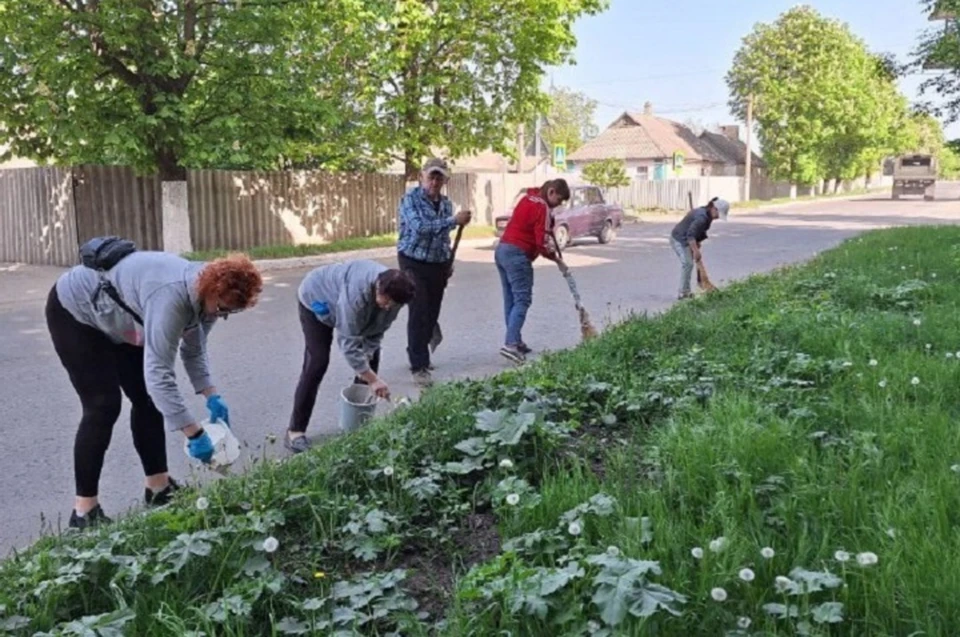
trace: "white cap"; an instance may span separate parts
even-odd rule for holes
[[[730,209],[730,203],[726,200],[719,198],[717,198],[713,203],[716,208],[717,208],[720,219],[726,220]]]

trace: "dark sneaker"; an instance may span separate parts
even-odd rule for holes
[[[176,482],[173,478],[169,478],[169,483],[167,487],[158,492],[155,492],[149,488],[145,488],[144,499],[147,506],[159,507],[167,505],[171,501],[173,494],[182,488],[180,484]]]
[[[524,343],[520,343],[517,347],[517,351],[518,351],[525,356],[531,354],[533,350],[528,346]]]
[[[73,529],[82,530],[95,527],[101,524],[108,524],[113,521],[106,516],[99,504],[82,516],[77,513],[76,510],[72,511],[71,517],[69,523],[69,527]]]
[[[284,446],[289,450],[295,454],[298,454],[306,451],[310,449],[311,445],[310,441],[308,440],[306,436],[298,436],[292,439],[288,434],[284,434]]]
[[[501,356],[517,364],[522,364],[526,361],[525,356],[518,348],[505,346],[500,349]]]
[[[426,388],[432,386],[434,382],[429,368],[413,372],[413,380],[416,385],[421,388]]]

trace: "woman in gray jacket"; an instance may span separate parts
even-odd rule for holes
[[[377,396],[389,398],[389,387],[377,375],[382,337],[395,320],[401,308],[414,297],[416,286],[410,274],[369,260],[357,260],[317,268],[306,275],[298,291],[298,309],[305,340],[305,349],[301,375],[295,393],[293,410],[284,445],[295,453],[306,451],[310,445],[305,433],[312,414],[320,384],[328,368],[332,343],[335,329],[339,347],[355,374],[355,382],[368,384]]]
[[[108,520],[99,504],[98,485],[112,430],[121,412],[121,391],[132,402],[131,423],[134,444],[146,475],[145,502],[156,507],[166,503],[178,486],[168,475],[164,422],[171,431],[181,431],[189,440],[189,454],[200,461],[210,462],[214,446],[180,395],[175,376],[177,349],[196,393],[205,395],[211,419],[229,423],[228,409],[217,391],[209,369],[205,340],[216,319],[254,306],[262,288],[262,277],[246,256],[233,256],[208,263],[194,263],[167,252],[135,251],[124,256],[104,273],[81,264],[62,274],[49,294],[45,315],[55,349],[81,401],[82,415],[74,446],[76,500],[69,527],[84,528]]]

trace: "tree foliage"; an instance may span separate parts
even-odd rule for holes
[[[0,133],[9,141],[11,155],[67,163],[120,163],[159,173],[165,178],[180,178],[185,167],[274,168],[293,165],[347,168],[378,165],[397,153],[413,167],[432,145],[442,145],[458,154],[504,145],[508,125],[531,116],[544,99],[538,85],[545,66],[568,62],[575,45],[572,24],[582,15],[604,10],[608,0],[537,0],[503,3],[487,0],[37,0],[3,0],[0,11]]]
[[[900,133],[907,116],[907,103],[894,84],[896,69],[892,58],[871,54],[843,23],[822,16],[810,7],[800,6],[786,12],[772,24],[759,24],[744,39],[726,79],[731,92],[730,106],[735,116],[745,119],[749,96],[754,95],[754,115],[765,160],[773,177],[803,184],[811,184],[826,178],[847,179],[872,173],[883,157],[898,152],[908,140]]]
[[[558,144],[566,145],[567,152],[571,153],[578,149],[596,128],[595,117],[597,102],[582,92],[561,86],[550,88],[547,95],[549,102],[544,122],[541,127],[541,135],[546,144],[552,147]],[[535,134],[535,127],[531,124],[526,127],[526,137],[531,140]]]
[[[603,189],[629,185],[631,181],[627,174],[625,163],[621,160],[613,158],[589,163],[582,170],[583,177],[586,181]]]
[[[960,0],[920,0],[919,5],[928,16],[937,11],[946,15],[952,14],[955,18],[939,22],[925,30],[921,36],[914,54],[914,68],[939,69],[940,73],[926,79],[921,83],[919,88],[922,95],[934,93],[940,96],[942,103],[937,106],[928,105],[932,114],[943,117],[947,124],[960,120],[960,30],[956,18],[960,16]]]

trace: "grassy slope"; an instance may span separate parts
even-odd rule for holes
[[[326,621],[367,634],[497,634],[723,634],[750,617],[749,633],[791,634],[808,621],[811,634],[902,635],[960,633],[960,519],[958,399],[957,312],[956,258],[960,253],[960,229],[885,230],[845,244],[804,267],[753,279],[653,320],[633,320],[585,346],[487,382],[438,387],[418,404],[308,455],[281,464],[267,463],[247,476],[221,482],[204,494],[211,506],[197,511],[195,493],[186,494],[182,505],[105,529],[99,538],[45,542],[0,569],[0,613],[34,618],[24,635],[86,616],[138,635],[181,635],[196,629],[210,635],[333,634]],[[858,567],[855,554],[870,551],[880,558],[875,566]],[[793,577],[785,592],[775,590],[777,575]],[[264,553],[263,539],[278,537],[278,551]],[[710,551],[711,539],[726,538],[722,552]],[[838,549],[855,555],[849,563],[835,561]],[[738,578],[743,567],[756,573],[750,584]],[[678,618],[657,606],[658,600],[683,613]],[[726,602],[711,599],[714,588],[724,588]],[[776,550],[772,560],[760,557],[763,546]],[[690,554],[695,546],[706,552],[700,561]]]

